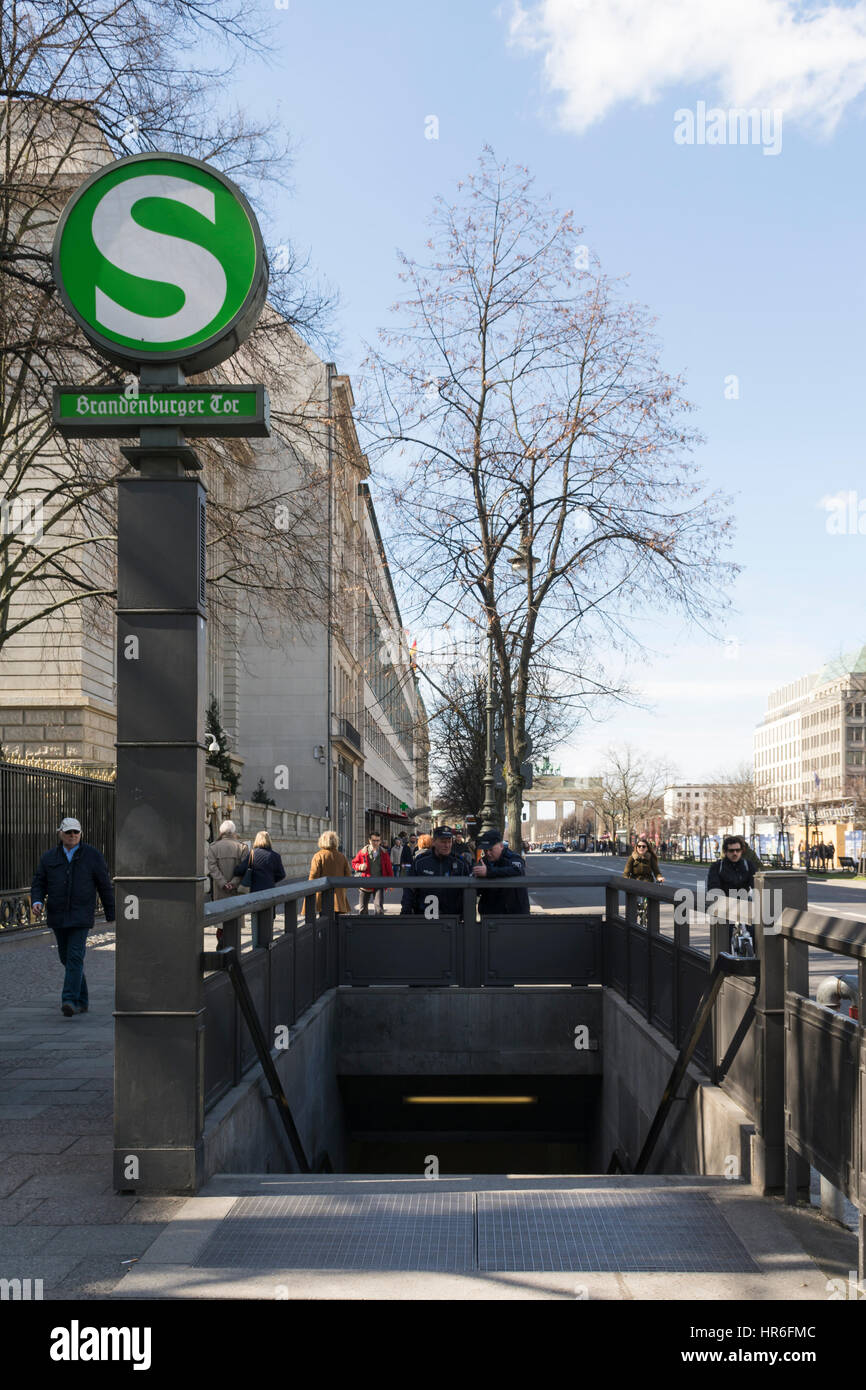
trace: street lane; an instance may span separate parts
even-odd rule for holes
[[[624,857],[582,853],[548,854],[533,853],[526,857],[527,875],[530,881],[530,905],[537,908],[604,907],[604,887],[580,888],[579,879],[594,876],[615,877],[623,873],[626,861]],[[866,920],[866,886],[816,879],[808,879],[808,901],[810,909],[854,920]],[[856,962],[819,950],[810,950],[810,988],[813,996],[823,976],[856,973]],[[709,865],[677,864],[662,863],[660,867],[666,887],[696,889],[699,882],[705,884]],[[697,950],[709,953],[709,927],[704,914],[692,913],[690,917],[690,944]],[[532,880],[572,875],[578,882],[575,887],[532,892]],[[673,904],[661,904],[660,929],[662,934],[673,937]]]

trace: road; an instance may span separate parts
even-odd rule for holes
[[[527,873],[530,880],[569,875],[576,879],[603,876],[607,878],[622,874],[626,862],[623,857],[573,853],[553,855],[534,853],[527,856]],[[818,879],[809,879],[809,909],[859,921],[866,919],[866,886]],[[604,887],[575,887],[533,892],[530,888],[531,906],[558,908],[596,906],[604,907]],[[810,984],[813,994],[822,976],[856,972],[856,962],[817,949],[810,952]],[[696,890],[698,883],[706,883],[707,865],[665,864],[660,865],[666,886]],[[705,952],[709,950],[709,929],[703,916],[694,913],[690,934],[690,945]],[[673,936],[673,907],[663,903],[660,915],[661,932]]]

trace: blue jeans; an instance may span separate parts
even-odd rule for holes
[[[84,1008],[88,1006],[88,991],[83,969],[86,949],[86,940],[90,926],[69,928],[53,928],[58,947],[60,961],[66,967],[61,1002],[77,1008]]]

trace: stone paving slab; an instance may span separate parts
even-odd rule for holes
[[[158,1236],[183,1199],[139,1199],[115,1195],[112,1184],[113,996],[114,954],[112,936],[90,934],[86,964],[91,1006],[89,1013],[65,1019],[59,1009],[62,974],[53,937],[42,933],[28,941],[0,939],[0,1149],[0,1278],[43,1278],[45,1299],[107,1298],[128,1267],[122,1261],[137,1259]]]

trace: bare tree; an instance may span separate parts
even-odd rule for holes
[[[486,721],[487,687],[485,674],[476,667],[454,665],[440,677],[430,673],[425,677],[438,696],[430,709],[430,745],[438,776],[436,804],[455,815],[480,815],[485,797],[483,781],[486,763]],[[536,673],[529,696],[527,727],[534,749],[533,758],[539,760],[572,732],[573,724],[564,708],[547,697],[546,673],[540,668]],[[501,771],[501,759],[496,759],[496,770]]]
[[[753,817],[759,810],[761,797],[756,790],[752,763],[743,762],[727,773],[715,773],[711,779],[712,789],[708,807],[708,818],[722,825],[731,825],[735,817]]]
[[[453,206],[437,200],[425,265],[403,256],[401,277],[409,294],[396,308],[401,323],[370,356],[371,388],[363,415],[374,455],[395,460],[393,554],[428,625],[459,615],[493,637],[504,715],[509,840],[519,845],[530,670],[539,656],[552,674],[550,698],[574,710],[586,709],[602,695],[620,693],[594,656],[601,639],[638,646],[649,612],[673,607],[700,621],[719,611],[719,591],[730,569],[717,560],[730,523],[717,498],[704,496],[688,456],[698,438],[684,427],[680,382],[663,372],[646,312],[621,300],[618,288],[588,257],[570,213],[559,213],[534,192],[526,169],[501,167],[486,149],[477,172],[465,181]]]
[[[619,826],[625,828],[628,840],[632,839],[638,827],[651,816],[659,813],[661,794],[672,779],[671,767],[660,761],[650,759],[627,743],[621,748],[611,747],[606,751],[602,772],[601,808],[614,833]]]
[[[232,0],[6,0],[0,8],[0,495],[0,650],[14,634],[81,604],[105,617],[114,588],[114,486],[126,467],[114,442],[65,441],[51,422],[51,388],[62,381],[122,386],[124,380],[107,366],[62,310],[51,274],[51,248],[55,224],[70,194],[92,170],[120,155],[156,149],[193,155],[241,177],[247,191],[287,179],[290,150],[275,124],[252,124],[243,112],[218,113],[212,93],[223,88],[239,55],[267,56],[266,33],[247,6]],[[325,565],[306,561],[322,522],[315,492],[324,471],[307,445],[311,437],[320,450],[331,421],[320,401],[311,407],[302,395],[272,413],[282,447],[296,458],[296,488],[269,461],[267,451],[243,441],[203,441],[199,446],[210,494],[209,574],[213,614],[231,613],[242,590],[303,612],[298,596],[322,594]],[[308,283],[306,263],[287,244],[271,260],[270,305],[242,360],[268,383],[302,358],[304,335],[325,323],[329,299]],[[291,524],[280,527],[274,519],[284,514]],[[194,51],[195,66],[183,57]]]

